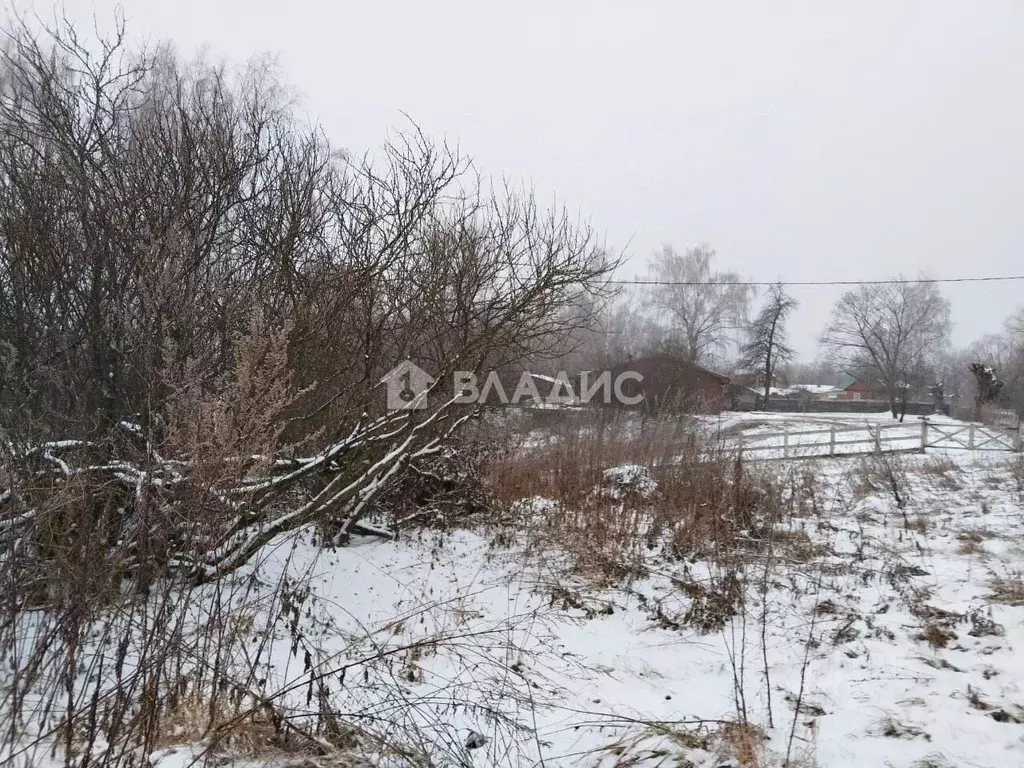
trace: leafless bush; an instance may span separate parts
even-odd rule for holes
[[[221,500],[226,524],[210,536],[221,550],[202,566],[219,572],[236,566],[274,535],[316,519],[335,529],[334,540],[345,541],[376,496],[413,463],[440,451],[467,417],[440,387],[426,412],[386,413],[377,383],[394,364],[411,353],[441,381],[456,367],[479,371],[543,353],[589,316],[567,308],[593,305],[606,291],[600,279],[614,265],[586,227],[559,211],[541,211],[531,195],[512,189],[492,192],[458,153],[412,130],[387,147],[379,159],[358,161],[335,154],[320,133],[297,122],[272,69],[261,63],[236,76],[203,62],[181,63],[168,49],[137,57],[124,47],[122,30],[96,50],[67,25],[42,33],[20,24],[3,52],[4,94],[0,106],[0,249],[11,256],[0,261],[0,335],[7,341],[0,404],[4,429],[19,458],[43,445],[79,441],[67,451],[101,451],[104,482],[121,463],[136,478],[155,471],[164,487],[203,487]],[[280,497],[314,474],[323,482],[309,503],[282,523]],[[277,399],[248,435],[230,434],[248,398]],[[124,451],[109,437],[124,423],[133,424],[150,451]],[[202,454],[229,438],[239,444],[236,461],[216,466]]]
[[[162,725],[206,713],[204,732],[218,734],[244,722],[255,732],[324,749],[334,743],[324,730],[302,734],[259,686],[268,638],[306,589],[291,582],[265,592],[240,573],[289,535],[315,527],[332,546],[362,532],[391,537],[409,515],[480,504],[482,491],[457,436],[475,414],[441,390],[453,369],[480,370],[551,352],[568,333],[586,324],[607,291],[602,279],[615,264],[586,227],[561,210],[544,211],[524,190],[491,188],[458,152],[411,129],[371,159],[336,153],[317,128],[301,124],[273,68],[262,61],[237,74],[202,60],[183,62],[167,47],[139,55],[127,49],[121,27],[109,40],[85,41],[66,21],[46,30],[18,21],[0,49],[0,509],[1,651],[13,677],[0,693],[0,723],[13,749],[61,737],[65,761],[123,766],[160,743]],[[426,410],[386,411],[378,383],[397,362],[411,355],[439,379]]]

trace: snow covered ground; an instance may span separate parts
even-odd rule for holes
[[[745,617],[733,617],[716,631],[705,633],[682,621],[695,599],[680,584],[713,580],[716,566],[651,555],[648,576],[629,583],[598,586],[564,571],[557,558],[536,558],[494,533],[463,531],[395,543],[369,542],[322,557],[314,592],[323,604],[338,606],[332,617],[344,638],[370,633],[376,650],[428,644],[429,652],[399,651],[393,663],[407,702],[432,703],[409,717],[456,747],[474,732],[488,737],[484,747],[470,753],[474,765],[741,765],[736,743],[727,733],[742,695],[749,721],[764,729],[763,762],[778,766],[789,748],[793,764],[840,768],[871,766],[1024,766],[1024,586],[1024,506],[1009,454],[939,451],[903,460],[905,508],[883,488],[864,488],[856,458],[812,462],[826,493],[820,508],[792,521],[790,530],[808,535],[801,552],[784,552],[770,574],[766,601],[749,585]],[[344,710],[374,718],[395,705],[393,692],[378,702],[371,691],[357,686]],[[776,429],[775,422],[828,422],[824,417],[746,417],[751,430]],[[353,655],[352,643],[337,652]]]
[[[888,412],[868,414],[847,414],[755,412],[725,412],[719,416],[705,418],[706,427],[729,445],[742,445],[749,458],[769,459],[861,454],[875,449],[878,440],[886,450],[909,451],[921,448],[922,438],[927,446],[936,450],[957,450],[974,445],[979,451],[1000,450],[1014,447],[1018,440],[1016,432],[1001,428],[976,426],[939,414],[926,417],[908,417],[902,422],[894,421]]]
[[[675,558],[651,548],[643,575],[614,583],[596,581],[574,571],[555,549],[535,550],[505,524],[408,536],[396,543],[365,540],[335,551],[320,552],[301,534],[280,551],[278,567],[314,573],[304,615],[315,629],[299,644],[283,633],[269,659],[267,691],[294,686],[286,700],[299,710],[309,705],[305,681],[313,674],[329,679],[334,708],[357,727],[363,722],[400,740],[414,732],[445,751],[433,764],[555,766],[687,766],[705,768],[784,765],[827,768],[1018,767],[1024,764],[1024,476],[1017,454],[940,450],[899,457],[897,494],[877,478],[864,459],[843,458],[772,464],[783,478],[818,484],[816,500],[789,519],[772,557],[741,566],[746,608],[719,621],[693,622],[695,606],[730,577],[723,564]],[[865,417],[742,414],[717,421],[723,432],[753,434],[804,424],[865,423]],[[554,504],[534,499],[516,508],[541,528]],[[184,764],[195,748],[177,747],[156,757],[165,768]],[[258,575],[272,585],[278,578],[273,565]],[[631,468],[611,474],[616,478],[638,474]],[[750,728],[737,729],[743,710]]]

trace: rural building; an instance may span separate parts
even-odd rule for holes
[[[850,374],[844,373],[839,382],[835,388],[835,397],[830,397],[827,399],[850,400],[873,400],[873,391],[870,386],[861,380]]]
[[[645,406],[652,410],[666,409],[717,413],[729,406],[729,399],[726,388],[730,381],[728,377],[689,362],[678,356],[667,354],[654,354],[633,359],[612,369],[613,380],[623,373],[636,372],[643,377],[642,381],[623,380],[622,393],[628,397],[639,395],[643,396]]]
[[[476,385],[484,398],[483,402],[493,405],[507,403],[513,403],[525,407],[554,407],[578,404],[578,396],[575,383],[569,376],[559,381],[556,377],[530,371],[515,365],[502,367],[496,374],[483,374],[479,376]]]
[[[806,400],[820,400],[835,399],[838,391],[836,387],[831,385],[805,384],[798,384],[791,387],[790,388],[794,395]]]
[[[735,410],[753,410],[759,407],[764,398],[764,394],[763,390],[757,390],[744,384],[731,381],[726,388],[727,395],[730,409]]]
[[[734,371],[729,374],[730,384],[733,384],[747,387],[759,393],[763,396],[765,385],[764,371],[751,372],[747,371]],[[775,389],[779,387],[781,378],[777,373],[773,372],[771,378],[771,388]]]

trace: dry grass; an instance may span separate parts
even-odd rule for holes
[[[221,702],[212,705],[207,698],[189,696],[173,703],[164,710],[155,744],[157,749],[201,743],[213,734],[220,732],[225,734],[220,745],[221,749],[237,755],[255,756],[284,746],[286,740],[275,720],[264,709],[240,718],[238,709],[229,709]]]
[[[1007,460],[1006,466],[1019,494],[1024,494],[1024,453],[1019,453],[1008,461]]]
[[[765,733],[759,728],[750,724],[736,723],[731,723],[723,726],[719,733],[719,737],[723,744],[727,746],[740,768],[761,768],[765,765],[763,745],[765,740]]]
[[[963,469],[951,459],[944,456],[928,456],[916,468],[916,473],[931,478],[941,490],[955,491],[961,490],[963,486]]]
[[[255,760],[260,763],[301,764],[315,763],[318,757],[329,755],[334,766],[366,765],[355,752],[370,739],[348,724],[341,722],[321,695],[320,704],[321,734],[312,735],[290,724],[289,718],[269,704],[255,707],[252,701],[227,706],[222,698],[212,702],[206,697],[187,696],[173,701],[165,707],[154,746],[161,750],[205,744],[218,763]]]
[[[967,557],[976,557],[980,558],[987,557],[989,554],[985,548],[982,540],[977,538],[968,537],[966,538],[960,538],[960,543],[956,550],[956,554]]]
[[[968,688],[967,698],[969,706],[974,709],[981,711],[988,711],[993,709],[992,705],[985,701],[978,690],[969,685]]]
[[[1015,574],[1009,577],[997,577],[990,580],[989,585],[991,592],[985,597],[989,602],[1013,606],[1024,606],[1024,577],[1020,574]]]
[[[499,501],[507,503],[534,496],[552,499],[568,507],[586,501],[607,468],[628,464],[637,464],[649,467],[664,467],[699,451],[700,433],[696,423],[684,416],[642,421],[614,409],[595,409],[583,414],[561,415],[541,431],[530,433],[534,444],[513,446],[504,457],[490,462],[488,480]]]
[[[855,501],[859,501],[870,496],[884,492],[885,485],[882,471],[874,456],[860,457],[851,470],[850,480],[852,496]]]
[[[958,555],[967,556],[985,557],[989,554],[984,545],[985,540],[995,538],[995,535],[984,529],[977,529],[973,528],[964,530],[957,534],[957,539],[959,543],[956,551]]]
[[[955,768],[954,764],[940,754],[932,754],[920,759],[911,764],[911,768]]]
[[[907,529],[923,535],[927,533],[932,527],[932,523],[926,515],[919,514],[908,520]]]
[[[648,764],[679,768],[694,768],[698,765],[726,765],[738,768],[763,768],[767,765],[764,752],[765,732],[758,727],[750,724],[710,721],[693,727],[686,727],[679,725],[649,724],[640,732],[620,738],[601,749],[613,761],[600,763],[622,768],[630,768]],[[792,768],[806,764],[791,762]]]
[[[946,456],[933,456],[926,457],[920,466],[919,471],[926,474],[935,474],[942,475],[948,473],[953,473],[960,474],[960,468],[953,460]]]
[[[923,631],[916,636],[916,639],[926,642],[932,647],[936,649],[947,648],[949,644],[957,639],[956,633],[939,623],[930,623],[925,626]]]
[[[919,727],[898,721],[892,715],[884,718],[879,724],[878,730],[880,735],[890,738],[901,739],[911,739],[922,738],[926,741],[931,741],[931,736],[923,729]]]
[[[828,554],[829,550],[828,544],[823,542],[814,542],[806,532],[802,530],[793,531],[779,528],[772,532],[773,544],[778,554],[790,562],[802,565],[812,562]]]
[[[510,521],[520,537],[525,529],[529,544],[546,551],[553,548],[571,558],[580,571],[610,582],[643,575],[651,548],[661,548],[674,557],[706,557],[721,561],[741,555],[764,541],[782,511],[783,486],[764,470],[747,465],[684,416],[640,422],[617,415],[608,415],[598,410],[587,419],[561,423],[541,442],[509,451],[488,465],[487,481],[496,499],[514,516]],[[636,465],[656,483],[656,488],[608,487],[603,472],[622,465]],[[550,501],[539,514],[536,505],[524,507],[532,521],[515,517],[525,509],[515,502],[539,497]],[[794,550],[811,548],[808,541],[792,540]]]
[[[910,606],[911,614],[922,621],[922,630],[913,638],[928,643],[932,648],[939,649],[945,648],[958,639],[955,628],[965,619],[964,615],[930,605],[925,602],[926,594],[922,593]]]

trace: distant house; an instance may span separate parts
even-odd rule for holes
[[[548,375],[529,372],[526,374],[533,380],[534,388],[541,399],[535,400],[532,396],[527,398],[525,404],[537,407],[557,407],[561,405],[573,405],[578,404],[579,400],[574,383],[568,379],[560,380]]]
[[[550,408],[578,404],[579,399],[576,389],[576,384],[570,379],[559,380],[555,377],[526,370],[516,366],[508,366],[498,371],[496,383],[489,383],[489,377],[481,376],[477,386],[484,397],[484,402],[491,404],[511,402],[523,407]]]
[[[804,401],[817,400],[872,400],[873,392],[869,386],[850,374],[843,374],[837,385],[810,384],[796,384],[784,389],[777,390],[773,389],[771,396]]]
[[[796,400],[803,402],[820,399],[826,399],[827,393],[832,392],[833,388],[829,386],[819,385],[808,385],[798,384],[783,388],[771,387],[770,394],[772,399]]]
[[[755,391],[760,392],[763,397],[765,382],[764,371],[748,372],[750,371],[735,371],[729,374],[730,384],[736,384],[750,388]],[[780,376],[773,372],[771,378],[771,387],[774,389],[778,387],[780,383]]]
[[[656,354],[633,359],[613,368],[611,372],[613,380],[624,373],[634,372],[643,377],[641,381],[628,378],[622,380],[622,393],[628,397],[641,395],[645,406],[653,410],[676,409],[694,412],[719,412],[727,407],[729,400],[726,388],[730,381],[728,377],[689,362],[680,357],[668,354]]]
[[[763,390],[758,390],[744,384],[731,380],[726,387],[727,396],[730,408],[734,410],[751,410],[759,408],[764,398],[764,394]]]
[[[874,399],[872,388],[867,384],[851,374],[844,373],[835,388],[835,398],[829,397],[829,399],[848,400],[869,400]]]
[[[838,392],[837,388],[831,385],[805,384],[792,385],[791,389],[796,391],[805,399],[817,399],[822,400],[835,399]]]

